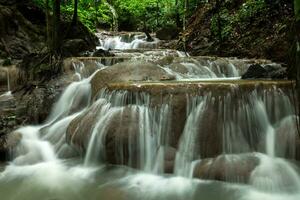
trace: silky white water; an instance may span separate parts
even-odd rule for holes
[[[167,200],[171,199],[182,200],[190,199],[217,200],[252,200],[263,199],[298,200],[300,196],[299,164],[296,160],[296,147],[295,143],[298,139],[294,104],[291,99],[292,89],[283,90],[275,86],[267,88],[257,86],[253,89],[245,92],[234,82],[226,93],[221,90],[201,91],[184,95],[178,98],[177,93],[159,94],[126,90],[114,90],[102,89],[98,95],[92,99],[92,91],[91,80],[96,72],[89,77],[84,74],[84,62],[73,66],[78,80],[68,86],[54,106],[47,120],[41,125],[23,127],[15,131],[23,136],[20,143],[13,153],[13,160],[5,166],[0,175],[0,188],[1,200],[32,200],[36,199],[55,200],[74,200],[91,199],[123,200],[142,199],[153,200],[160,199]],[[231,63],[224,68],[212,61],[204,63],[191,62],[181,62],[180,66],[186,69],[186,73],[177,72],[170,66],[159,66],[176,75],[177,80],[188,80],[192,82],[201,77],[210,80],[214,78],[228,78],[232,81],[240,76],[240,69]],[[173,108],[176,103],[183,102],[186,112],[178,110],[184,127],[180,135],[176,135],[174,127],[182,122],[172,120],[177,110]],[[254,166],[250,170],[242,168],[250,164]],[[76,126],[71,135],[67,134],[73,126]],[[202,174],[207,168],[209,176]],[[198,177],[196,173],[204,175],[204,178]],[[155,99],[155,95],[160,97]]]

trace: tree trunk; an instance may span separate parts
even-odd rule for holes
[[[157,0],[156,3],[156,27],[160,26],[159,25],[159,1]]]
[[[294,66],[296,73],[296,91],[298,98],[298,115],[300,118],[300,100],[299,102],[300,96],[300,4],[299,0],[294,0],[294,5],[295,23],[295,42],[296,47],[294,48],[295,54],[295,59]],[[300,128],[299,120],[297,120],[298,128],[298,133],[300,134],[299,130]],[[294,71],[293,69],[292,71]]]
[[[77,25],[78,15],[78,0],[74,0],[74,9],[72,22],[72,26],[76,26]]]
[[[60,35],[60,6],[61,0],[54,0],[53,3],[53,20],[52,37],[52,46],[51,50],[54,55],[58,55],[60,52],[60,44],[61,38],[59,37]]]
[[[187,6],[188,4],[187,0],[185,0],[184,3],[184,9],[183,24],[183,30],[186,30],[186,24],[187,10]]]
[[[220,12],[221,8],[221,4],[220,0],[216,0],[216,4],[217,18],[218,34],[219,42],[222,43],[222,38],[223,40],[222,35],[222,26]]]
[[[175,10],[176,14],[176,20],[175,18],[176,22],[177,27],[181,27],[180,19],[179,8],[178,0],[175,0],[175,6],[176,12]]]
[[[183,46],[185,54],[187,54],[186,41],[186,37],[185,33],[184,33],[186,29],[186,25],[187,9],[188,1],[186,0],[184,2],[184,9],[183,24],[183,34],[184,32],[183,36]]]
[[[45,4],[46,12],[46,41],[48,49],[48,50],[51,49],[51,39],[50,24],[50,11],[49,0],[46,0]]]

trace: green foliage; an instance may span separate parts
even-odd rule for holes
[[[212,33],[215,35],[218,35],[219,31],[219,23],[220,23],[221,31],[221,39],[224,39],[229,37],[232,32],[233,28],[233,24],[235,20],[235,16],[230,14],[228,10],[226,9],[222,9],[219,14],[220,16],[220,22],[219,21],[218,23],[219,17],[217,14],[212,17],[211,26]]]
[[[266,6],[265,0],[247,0],[240,8],[237,14],[237,16],[238,20],[242,21],[246,21],[251,18],[256,16],[259,13],[266,11],[267,7]]]
[[[83,1],[79,1],[78,8],[78,16],[81,22],[91,31],[95,31],[98,24],[106,24],[108,27],[111,22],[112,17],[109,9],[106,5],[98,3],[97,1],[93,0],[87,0]],[[71,18],[73,14],[73,4],[71,0],[69,4],[62,5],[62,12],[65,18],[67,18],[71,19]]]
[[[130,21],[132,27],[138,29],[142,29],[146,27],[148,29],[154,29],[162,25],[171,24],[175,22],[173,16],[175,5],[175,0],[159,0],[161,1],[155,0],[116,0],[114,5],[119,15],[120,23],[122,27],[122,24],[128,24]]]
[[[32,0],[33,3],[39,7],[44,8],[45,6],[45,1],[43,0]]]
[[[295,16],[297,21],[300,21],[300,0],[294,0],[294,10]]]
[[[211,30],[213,34],[213,35],[217,36],[219,32],[219,26],[218,28],[219,23],[221,28],[221,39],[227,39],[234,34],[235,28],[238,25],[241,29],[245,29],[251,22],[252,19],[260,14],[267,12],[267,8],[268,9],[266,5],[265,0],[247,0],[242,4],[239,9],[235,12],[230,13],[229,11],[224,5],[220,8],[219,12],[220,18],[220,22],[218,20],[219,20],[218,13],[214,14],[211,20]],[[228,0],[224,2],[224,4],[228,3],[232,2]]]
[[[7,66],[12,65],[12,63],[11,58],[6,58],[2,64],[3,66]]]
[[[118,16],[118,21],[121,28],[130,30],[137,29],[141,30],[145,28],[151,30],[155,30],[166,25],[175,25],[177,15],[182,20],[184,12],[184,0],[177,0],[178,3],[176,7],[176,0],[107,0],[107,2],[113,6],[117,12]],[[83,23],[91,30],[94,31],[97,26],[104,27],[112,27],[113,21],[113,16],[108,6],[104,4],[104,0],[80,0],[78,6],[78,16]],[[63,0],[61,6],[62,16],[66,19],[72,19],[74,0]],[[189,6],[187,15],[190,16],[197,7],[198,3],[206,2],[206,0],[189,0]],[[36,5],[42,8],[45,8],[45,0],[32,0]],[[50,0],[50,8],[53,1]]]

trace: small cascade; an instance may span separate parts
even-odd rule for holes
[[[124,164],[142,169],[149,172],[158,171],[163,172],[161,164],[156,162],[157,160],[161,160],[163,155],[163,147],[167,142],[168,120],[168,116],[170,112],[167,104],[163,105],[159,108],[151,108],[149,95],[143,94],[135,94],[124,91],[110,93],[105,90],[103,90],[100,94],[94,106],[98,107],[96,124],[91,130],[91,138],[87,147],[87,152],[85,158],[85,165],[89,166],[100,162],[105,163],[107,160],[112,159],[115,163]],[[113,137],[120,138],[112,144],[115,148],[110,150],[114,151],[108,154],[113,158],[106,158],[108,153],[106,151],[109,134],[115,134]],[[111,128],[115,126],[115,132],[111,133]],[[117,118],[119,123],[115,124]],[[160,148],[160,152],[158,155],[157,152]],[[76,138],[76,133],[72,136]],[[102,155],[98,155],[100,151]]]
[[[13,133],[20,136],[20,143],[13,152],[13,159],[0,173],[0,188],[1,198],[17,200],[30,199],[50,199],[81,200],[104,199],[127,200],[132,199],[165,200],[169,199],[184,200],[228,199],[235,200],[278,199],[298,200],[300,196],[299,154],[300,140],[297,128],[297,117],[294,93],[294,82],[285,80],[238,80],[250,65],[259,61],[225,58],[197,57],[183,57],[182,52],[150,50],[152,51],[133,51],[139,56],[108,58],[71,58],[64,65],[67,72],[74,72],[74,80],[63,92],[53,107],[46,121],[41,125],[21,127]],[[108,49],[120,49],[153,48],[159,41],[147,42],[145,37],[134,33],[133,36],[114,36],[102,41],[102,47]]]
[[[11,91],[10,84],[10,77],[8,69],[7,72],[7,89],[9,93]]]
[[[202,124],[202,119],[205,115],[205,112],[207,108],[208,101],[212,100],[209,93],[206,97],[195,97],[191,99],[189,97],[187,105],[188,105],[187,111],[188,115],[185,127],[183,133],[181,137],[178,151],[176,155],[175,168],[175,174],[180,175],[178,176],[192,177],[193,171],[193,162],[201,158],[198,156],[200,155],[199,146],[199,131],[205,128],[198,124]]]
[[[10,81],[10,79],[9,70],[6,70],[7,78],[7,92],[4,93],[0,95],[0,102],[3,101],[8,101],[14,98],[13,97],[11,90]]]
[[[108,50],[112,50],[116,49],[117,50],[136,49],[154,49],[158,48],[159,39],[155,38],[154,37],[154,41],[147,41],[147,36],[141,35],[141,32],[140,34],[131,36],[125,36],[127,35],[121,36],[115,36],[107,38],[104,41],[100,39],[101,47],[99,47]]]

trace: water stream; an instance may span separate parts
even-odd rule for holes
[[[22,135],[21,143],[13,153],[14,158],[0,174],[0,192],[2,200],[87,200],[98,199],[117,200],[142,199],[153,200],[160,199],[167,200],[171,199],[180,200],[193,199],[202,200],[255,200],[259,199],[282,200],[298,200],[300,196],[300,187],[299,164],[296,160],[296,141],[299,141],[297,130],[292,88],[283,89],[275,85],[271,87],[258,86],[245,91],[239,87],[239,82],[233,82],[225,92],[218,86],[214,89],[184,94],[178,98],[178,92],[167,94],[125,90],[110,90],[104,87],[96,96],[92,98],[92,80],[96,73],[110,67],[94,63],[98,70],[88,77],[84,71],[85,65],[82,61],[80,64],[73,63],[77,80],[70,84],[53,107],[48,119],[41,125],[23,127],[15,131]],[[178,82],[188,81],[192,83],[198,81],[237,80],[244,69],[228,61],[225,68],[213,61],[201,62],[191,58],[188,62],[178,62],[177,68],[172,64],[158,65],[168,73],[175,76]],[[104,41],[104,48],[136,48],[132,44],[136,38],[129,44],[120,44],[120,38]],[[175,134],[180,123],[184,123],[180,136]],[[183,102],[183,112],[177,109],[178,102]],[[184,71],[178,69],[179,65]]]

